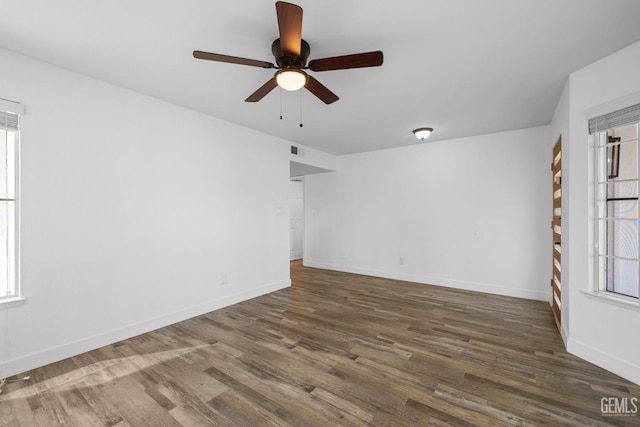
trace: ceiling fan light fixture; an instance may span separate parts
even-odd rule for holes
[[[254,104],[262,99],[278,86],[288,91],[297,91],[303,87],[327,105],[337,101],[340,98],[315,78],[302,70],[309,69],[316,72],[372,67],[377,67],[383,65],[383,52],[379,51],[366,52],[315,59],[307,63],[311,50],[308,42],[302,39],[302,19],[303,11],[300,6],[284,1],[277,1],[275,5],[279,36],[271,45],[271,51],[275,59],[275,63],[265,61],[196,50],[192,51],[194,58],[212,61],[278,70],[271,78],[244,100]]]
[[[428,138],[433,131],[433,128],[427,127],[421,127],[423,128],[418,128],[414,130],[413,131],[414,135],[419,139],[423,141]]]
[[[307,81],[307,75],[304,71],[296,69],[285,69],[277,71],[275,76],[277,84],[283,89],[289,91],[296,91],[300,89],[306,85]]]

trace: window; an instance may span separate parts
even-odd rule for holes
[[[17,150],[19,138],[19,115],[11,112],[0,111],[0,301],[18,297],[19,291],[17,276],[17,214],[16,198],[17,188],[16,176],[17,168]]]
[[[596,277],[598,290],[625,297],[638,299],[640,294],[640,220],[638,203],[639,187],[640,154],[639,147],[640,105],[637,105],[589,121],[590,132],[595,136],[595,196],[597,272]]]

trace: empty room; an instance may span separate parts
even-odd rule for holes
[[[540,0],[272,1],[24,1],[2,2],[0,20],[0,426],[607,426],[640,424],[640,149],[640,2],[633,0]]]

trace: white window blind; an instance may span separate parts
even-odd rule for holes
[[[628,107],[609,113],[590,119],[588,123],[589,129],[589,134],[592,134],[620,127],[634,123],[640,122],[640,103],[632,106]]]
[[[19,115],[11,112],[0,111],[0,129],[15,131],[19,131]]]

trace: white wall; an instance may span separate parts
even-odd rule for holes
[[[570,134],[568,150],[569,161],[568,192],[562,195],[568,198],[568,219],[570,227],[568,238],[570,249],[568,260],[564,257],[565,249],[563,240],[563,277],[566,261],[570,270],[569,281],[563,280],[563,286],[568,286],[570,305],[568,350],[573,353],[631,380],[640,384],[640,310],[611,303],[589,296],[589,291],[594,286],[593,243],[593,210],[592,197],[593,175],[593,154],[588,142],[587,120],[588,111],[616,104],[615,100],[635,94],[636,102],[640,102],[640,41],[570,75],[570,114],[569,118]]]
[[[21,177],[21,258],[22,286],[26,304],[0,311],[0,330],[10,332],[0,336],[0,378],[289,285],[289,170],[289,142],[266,135],[38,62],[0,49],[0,97],[20,101],[27,106],[22,121]]]
[[[561,280],[562,291],[561,298],[561,332],[564,343],[567,344],[570,331],[570,321],[571,297],[570,292],[563,292],[567,290],[570,282],[571,270],[571,264],[569,260],[572,254],[569,236],[571,234],[570,211],[570,187],[569,189],[571,165],[570,163],[571,155],[569,147],[571,139],[569,122],[570,106],[570,91],[571,89],[570,80],[568,79],[552,119],[550,137],[547,150],[551,153],[556,142],[561,136],[563,141],[562,164],[562,217],[561,221],[562,235],[562,252],[561,259],[562,263]]]
[[[297,147],[297,154],[290,154],[290,177],[299,177],[311,174],[333,171],[337,170],[337,156],[304,146],[293,142],[291,145]]]
[[[550,170],[551,154],[548,149],[549,127],[540,127],[339,157],[339,172],[307,176],[305,180],[306,241],[304,265],[507,295],[548,300],[551,269],[551,174]]]
[[[324,152],[296,143],[291,143],[290,146],[296,146],[299,154],[295,155],[289,152],[289,159],[294,162],[313,167],[331,171],[335,171],[337,168],[337,156]]]

